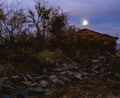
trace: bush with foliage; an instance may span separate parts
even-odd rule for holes
[[[63,60],[64,59],[64,55],[61,49],[57,49],[53,51],[46,50],[40,51],[42,52],[37,53],[37,59],[44,65],[49,67],[49,65],[55,65],[55,63],[57,63]]]

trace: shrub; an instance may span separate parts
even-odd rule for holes
[[[120,49],[118,49],[116,53],[116,56],[119,57],[120,57]]]
[[[44,50],[37,54],[37,58],[42,64],[47,65],[51,65],[56,63],[57,62],[62,61],[63,57],[63,53],[61,49],[57,49],[53,51],[45,50]]]
[[[15,70],[13,66],[12,65],[4,64],[0,64],[0,76],[9,76],[13,74],[13,70]]]

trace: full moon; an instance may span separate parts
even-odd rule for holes
[[[88,21],[89,20],[83,20],[82,22],[82,26],[87,26],[89,24]]]

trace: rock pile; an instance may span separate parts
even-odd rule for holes
[[[77,81],[83,81],[87,78],[91,76],[93,76],[97,74],[101,74],[101,73],[105,72],[105,67],[104,67],[99,64],[99,60],[92,60],[93,64],[95,64],[94,66],[90,67],[83,67],[76,63],[72,63],[68,65],[66,64],[62,64],[61,66],[50,71],[44,68],[43,69],[41,73],[41,75],[37,76],[32,76],[28,74],[25,74],[21,73],[18,75],[13,76],[9,77],[1,77],[0,80],[0,89],[1,93],[0,94],[0,98],[19,98],[18,96],[22,96],[20,98],[29,98],[30,93],[31,94],[35,94],[50,95],[52,94],[52,90],[51,85],[58,85],[62,86],[65,85],[66,82]]]

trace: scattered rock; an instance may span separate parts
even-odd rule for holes
[[[14,98],[6,94],[2,93],[0,93],[0,98]]]
[[[20,82],[26,85],[29,86],[33,83],[30,81],[22,81]]]
[[[74,78],[78,79],[79,80],[83,80],[82,77],[82,75],[78,73],[79,74],[74,74]]]
[[[42,76],[48,76],[48,74],[47,69],[43,68],[42,71]]]
[[[64,76],[60,76],[60,79],[64,81],[68,81],[69,79],[69,78]]]
[[[95,59],[91,61],[93,62],[91,63],[99,63],[101,61],[97,59]]]
[[[27,81],[27,80],[26,76],[22,73],[19,74],[19,79],[22,81]]]
[[[82,81],[87,78],[96,74],[100,74],[104,72],[105,72],[105,68],[99,63],[97,63],[101,61],[97,60],[93,60],[92,62],[94,63],[92,67],[91,66],[86,67],[82,67],[78,64],[76,63],[68,64],[63,64],[62,67],[60,66],[57,68],[50,71],[49,71],[44,68],[42,70],[40,75],[36,77],[32,77],[31,75],[27,74],[20,73],[19,75],[15,75],[10,78],[13,81],[11,82],[17,81],[18,85],[21,83],[23,84],[20,86],[26,86],[20,88],[19,91],[16,92],[17,98],[29,98],[28,94],[31,92],[38,93],[38,94],[51,95],[53,90],[49,89],[50,85],[58,85],[62,86],[66,83],[65,82],[73,81],[75,80]],[[1,77],[0,80],[0,85],[2,92],[5,92],[5,94],[4,94],[0,93],[0,98],[12,98],[11,96],[7,95],[6,94],[10,94],[6,92],[10,92],[14,91],[12,87],[8,84],[9,78],[7,77]]]
[[[29,98],[28,91],[29,90],[21,90],[16,92],[17,98]]]
[[[26,75],[26,76],[28,80],[33,81],[34,80],[31,75],[27,74]]]
[[[31,86],[28,90],[35,93],[47,95],[51,95],[52,94],[52,90],[48,89],[49,88],[46,89],[42,88],[39,84],[38,86],[32,87]]]
[[[41,80],[40,82],[40,86],[44,87],[48,87],[49,86],[49,82],[48,82],[45,80]]]

